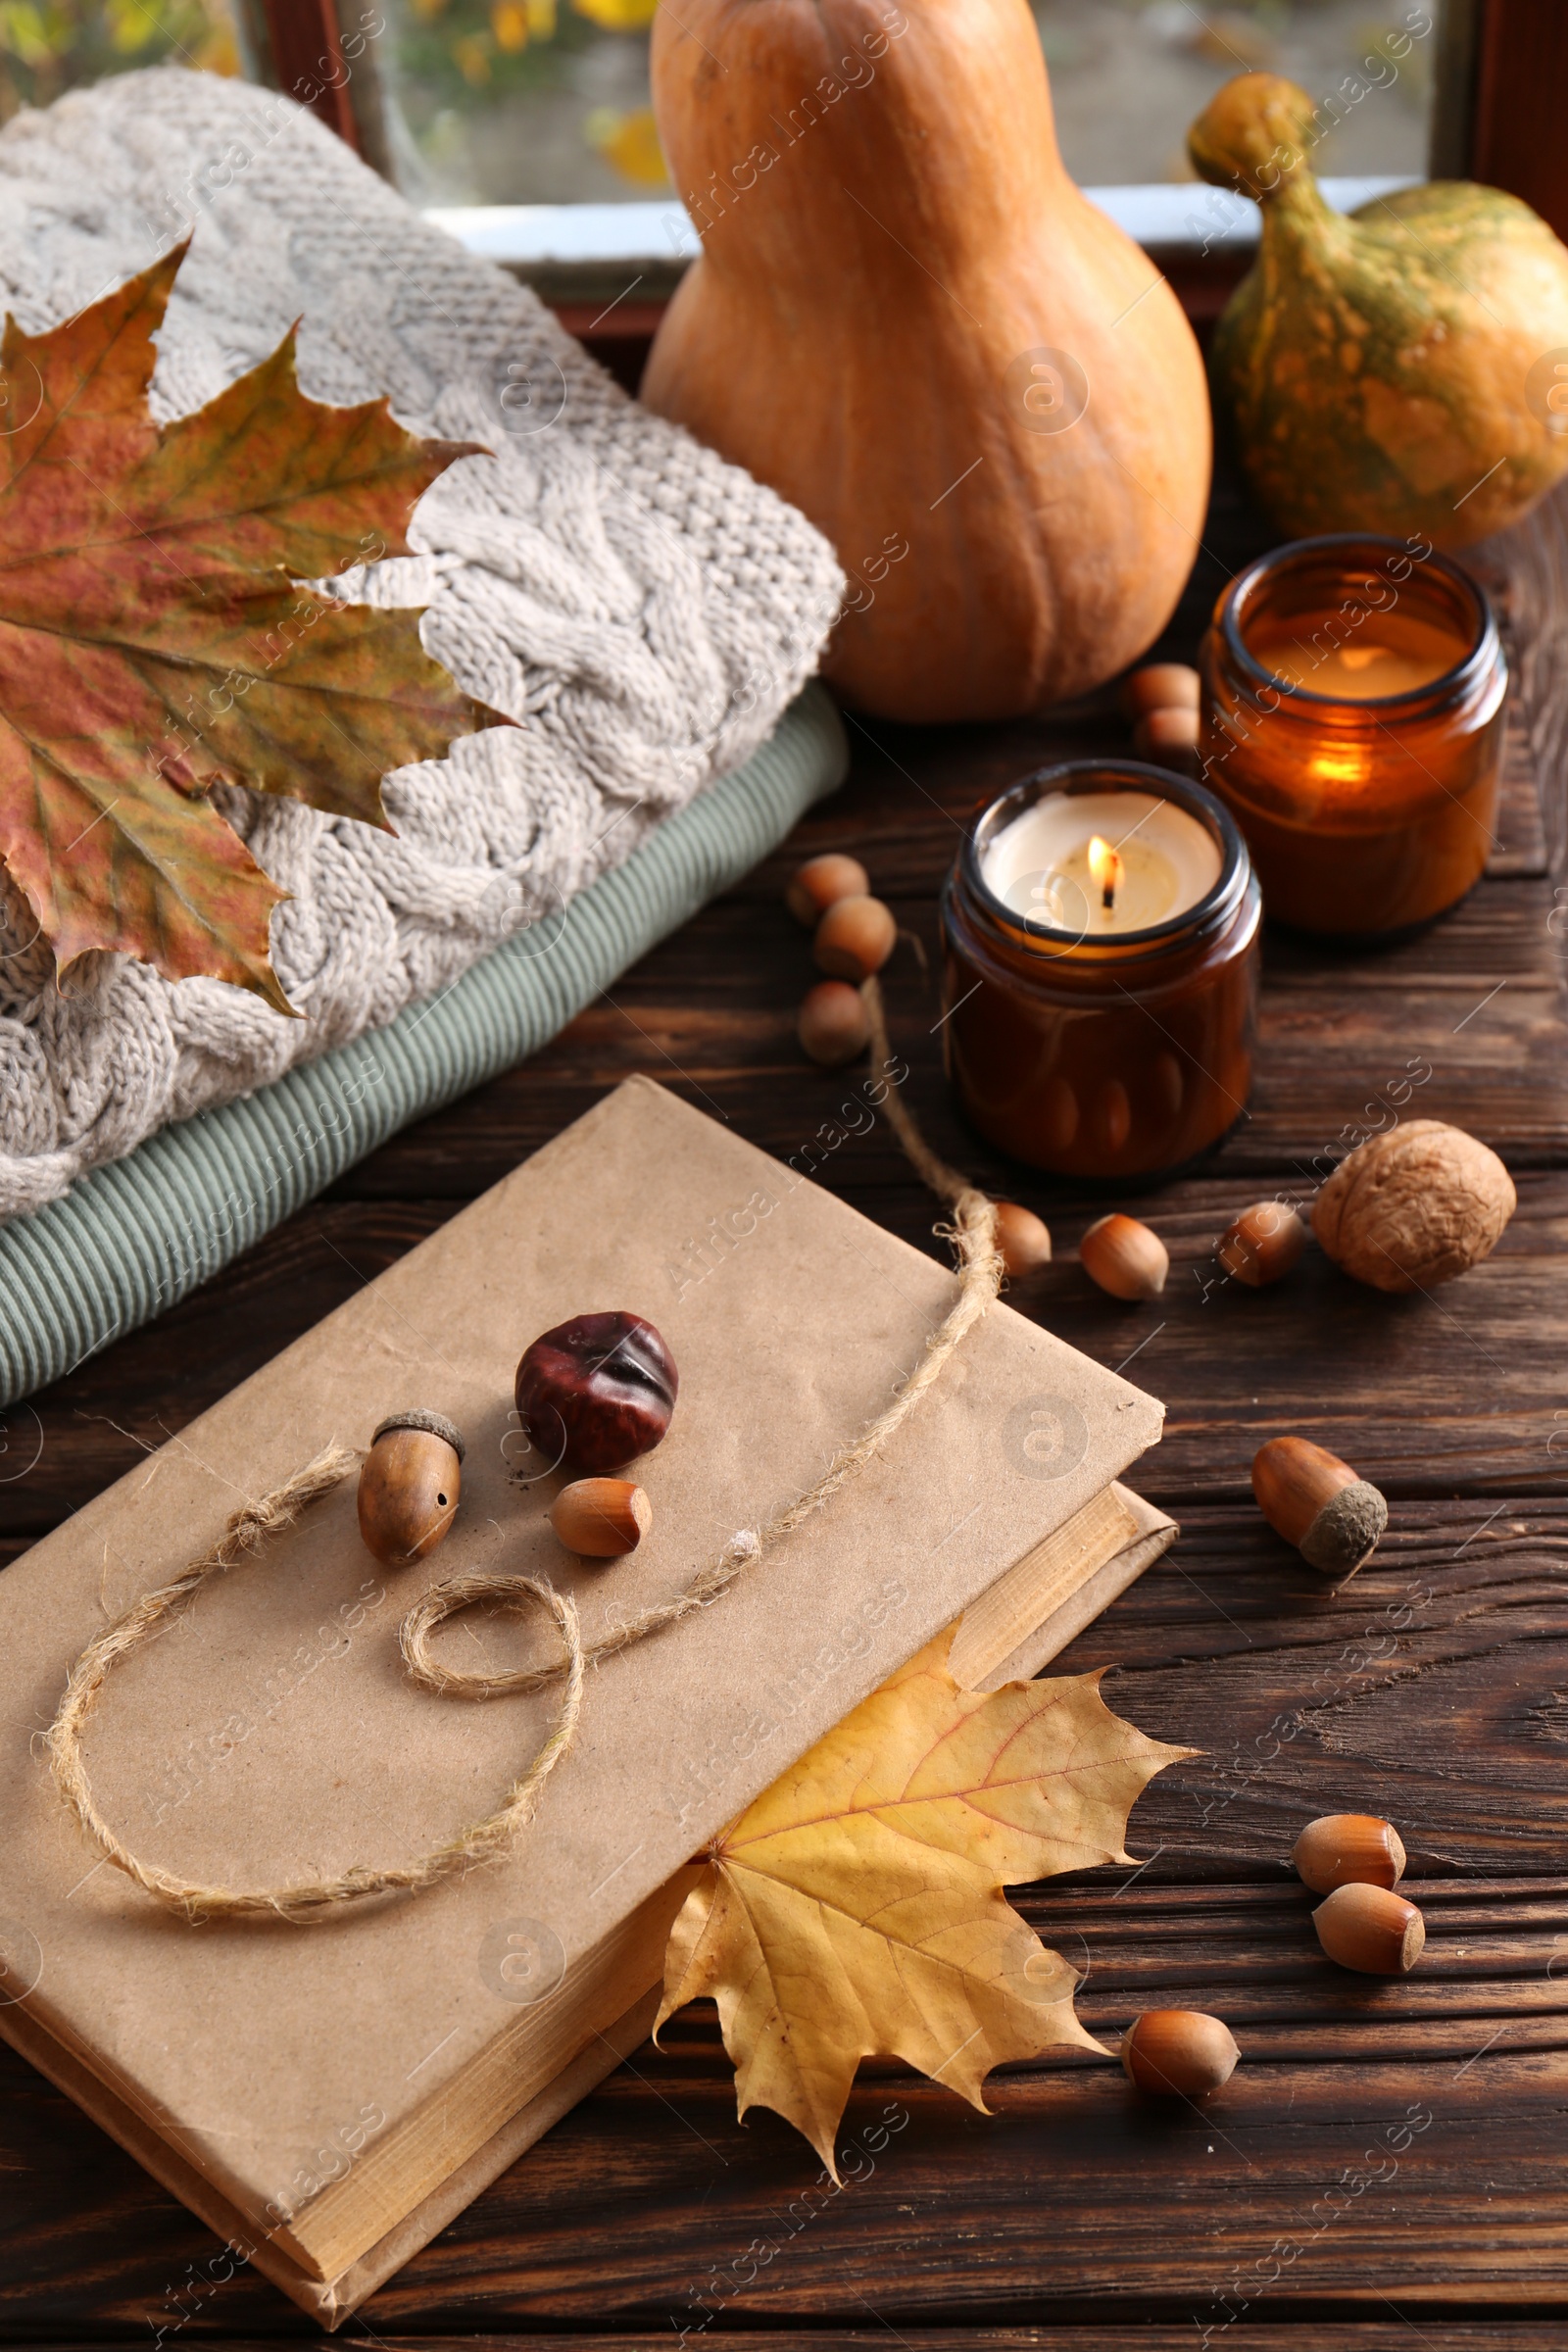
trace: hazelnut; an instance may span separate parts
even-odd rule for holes
[[[1262,1201],[1244,1211],[1229,1224],[1218,1246],[1217,1256],[1228,1274],[1251,1288],[1262,1288],[1279,1281],[1298,1264],[1307,1242],[1307,1227],[1295,1209],[1277,1201]]]
[[[1313,1232],[1328,1255],[1353,1278],[1392,1294],[1427,1290],[1454,1278],[1491,1254],[1517,1203],[1514,1187],[1502,1162],[1490,1149],[1460,1129],[1422,1119],[1370,1140],[1349,1154],[1319,1189],[1312,1210]]]
[[[1123,710],[1128,720],[1137,721],[1150,711],[1160,709],[1178,709],[1197,712],[1200,707],[1200,678],[1197,668],[1178,662],[1156,662],[1143,665],[1130,673],[1123,685],[1121,697]]]
[[[803,1050],[811,1060],[828,1067],[837,1067],[855,1058],[869,1043],[870,1027],[866,1009],[858,991],[843,980],[824,980],[811,988],[802,1004],[798,1018],[798,1035]]]
[[[785,900],[789,911],[804,927],[814,928],[826,908],[844,898],[867,895],[870,883],[865,868],[856,859],[843,854],[824,854],[809,859],[799,866],[786,887]]]
[[[859,895],[838,900],[826,909],[817,926],[812,952],[822,971],[844,980],[860,981],[873,976],[886,963],[896,942],[897,926],[891,909],[877,898]]]
[[[551,1465],[563,1462],[589,1474],[609,1470],[655,1447],[666,1433],[678,1393],[678,1373],[666,1344],[653,1325],[630,1311],[607,1311],[578,1315],[540,1336],[523,1353],[515,1377],[515,1402],[522,1430]]]
[[[1312,1915],[1319,1941],[1328,1957],[1344,1967],[1362,1973],[1393,1976],[1409,1972],[1421,1954],[1425,1940],[1425,1923],[1418,1907],[1381,1886],[1365,1884],[1343,1884],[1334,1889]]]
[[[1333,1453],[1299,1437],[1288,1436],[1269,1441],[1253,1455],[1251,1481],[1255,1497],[1268,1523],[1314,1568],[1334,1577],[1347,1577],[1366,1562],[1387,1528],[1389,1506],[1379,1490]]]
[[[628,1481],[614,1478],[588,1478],[567,1486],[557,1495],[548,1516],[560,1541],[571,1551],[592,1558],[619,1557],[633,1551],[652,1525],[653,1509],[644,1489]]]
[[[464,1441],[456,1426],[439,1414],[417,1408],[388,1416],[376,1428],[358,1482],[358,1518],[363,1541],[374,1556],[386,1566],[405,1565],[433,1553],[450,1531],[460,1499]]]
[[[1099,1220],[1086,1231],[1079,1245],[1080,1263],[1096,1284],[1111,1296],[1126,1301],[1155,1297],[1163,1288],[1169,1269],[1168,1251],[1150,1227],[1117,1211]]]
[[[1403,1874],[1406,1858],[1402,1841],[1393,1826],[1382,1818],[1349,1814],[1323,1816],[1308,1824],[1296,1840],[1292,1860],[1300,1879],[1312,1890],[1325,1894],[1346,1884],[1364,1884],[1392,1889]]]
[[[1134,748],[1138,758],[1196,776],[1200,720],[1197,709],[1161,708],[1149,710],[1139,719],[1133,730]]]
[[[1024,1279],[1052,1260],[1052,1243],[1049,1229],[1037,1215],[1018,1204],[1006,1201],[996,1202],[996,1242],[1008,1275],[1017,1280]]]
[[[1121,2040],[1123,2070],[1138,2088],[1157,2094],[1202,2097],[1223,2085],[1234,2072],[1240,2054],[1232,2034],[1222,2021],[1205,2013],[1182,2009],[1148,2011],[1135,2020]]]

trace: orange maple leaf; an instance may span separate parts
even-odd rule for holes
[[[297,386],[294,335],[199,412],[158,428],[146,405],[161,325],[183,245],[56,328],[30,337],[8,315],[0,351],[0,853],[64,968],[89,949],[123,950],[174,979],[205,972],[244,986],[290,1010],[269,960],[269,924],[279,891],[205,796],[216,781],[237,782],[386,828],[379,780],[400,763],[442,755],[455,734],[497,721],[421,650],[417,612],[349,605],[297,586],[407,549],[406,526],[418,496],[447,465],[475,446],[418,439],[394,422],[385,399],[341,409],[310,400]]]
[[[1154,1774],[1194,1751],[1152,1741],[1104,1707],[1097,1674],[1006,1685],[989,1695],[961,1690],[946,1667],[951,1632],[941,1636],[840,1723],[717,1838],[669,1936],[659,2027],[682,2004],[708,1994],[716,2000],[725,2046],[736,2066],[739,2115],[763,2104],[797,2125],[837,2179],[833,2139],[861,2056],[895,2055],[985,2109],[981,2086],[995,2065],[1065,2045],[1102,2051],[1073,2013],[1076,1974],[1004,1902],[1002,1886],[1095,1864],[1129,1860],[1122,1843],[1131,1804]]]

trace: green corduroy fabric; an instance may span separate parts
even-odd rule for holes
[[[809,806],[840,783],[849,760],[841,720],[823,690],[808,686],[752,760],[662,824],[620,866],[584,889],[562,911],[486,955],[441,996],[408,1007],[388,1026],[294,1070],[253,1096],[165,1129],[121,1160],[94,1171],[62,1200],[0,1229],[0,1405],[24,1396],[184,1296],[410,1121],[432,1111],[536,1051],[631,963],[776,847]]]

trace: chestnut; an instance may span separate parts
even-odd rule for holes
[[[522,1430],[551,1466],[564,1462],[580,1473],[603,1474],[657,1446],[667,1431],[678,1392],[678,1371],[664,1340],[652,1324],[630,1311],[604,1311],[575,1316],[538,1337],[523,1353],[515,1377],[515,1402]]]

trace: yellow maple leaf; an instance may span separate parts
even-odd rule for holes
[[[986,2110],[981,2087],[994,2066],[1064,2045],[1103,2050],[1074,2016],[1075,1973],[1004,1902],[1002,1887],[1102,1862],[1131,1861],[1122,1846],[1130,1806],[1154,1774],[1194,1751],[1153,1741],[1111,1713],[1099,1693],[1100,1674],[1006,1685],[991,1694],[962,1690],[946,1668],[952,1632],[942,1635],[820,1740],[716,1839],[669,1936],[659,2029],[677,2008],[706,1994],[716,1999],[725,2048],[736,2065],[738,2114],[766,2105],[797,2125],[837,2180],[833,2139],[861,2056],[894,2055]]]

